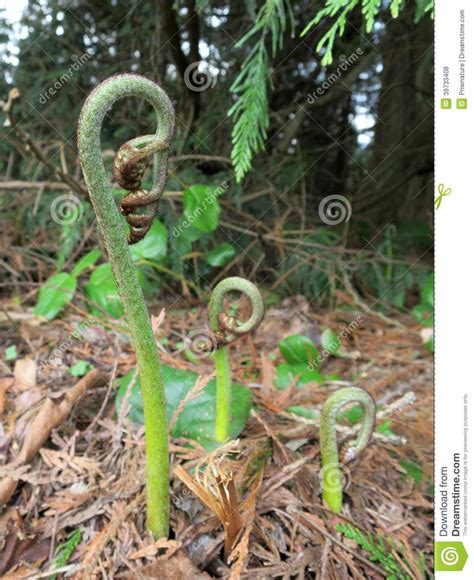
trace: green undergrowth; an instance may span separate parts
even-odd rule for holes
[[[195,440],[208,450],[213,450],[221,444],[215,440],[216,408],[215,404],[216,390],[216,382],[214,378],[196,396],[192,396],[186,401],[177,417],[171,433],[174,438],[185,438]],[[174,417],[175,412],[189,394],[195,385],[199,375],[193,371],[177,369],[167,365],[162,365],[162,371],[164,380],[168,422]],[[116,404],[117,414],[121,413],[124,397],[130,387],[130,393],[128,398],[129,410],[128,416],[133,423],[144,424],[143,405],[140,384],[138,376],[131,385],[135,371],[133,370],[117,381],[118,391],[116,397]],[[236,438],[242,432],[249,416],[252,404],[252,396],[250,390],[242,385],[232,384],[231,422],[230,427],[230,438]]]

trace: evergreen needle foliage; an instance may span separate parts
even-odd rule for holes
[[[267,84],[271,84],[271,69],[269,72],[269,56],[266,41],[269,34],[271,38],[271,56],[275,56],[278,50],[282,47],[284,35],[289,20],[293,31],[293,15],[288,0],[267,0],[260,10],[255,23],[245,35],[237,42],[237,47],[251,41],[254,45],[243,64],[242,69],[231,87],[231,92],[238,95],[238,99],[228,112],[234,123],[232,134],[232,141],[233,145],[232,156],[237,181],[240,182],[251,167],[251,160],[256,153],[264,148],[269,122]]]
[[[345,30],[350,15],[356,8],[360,6],[365,23],[365,29],[368,33],[372,31],[377,17],[380,11],[383,7],[382,0],[326,0],[324,7],[318,11],[302,32],[301,36],[305,35],[327,18],[333,19],[333,23],[319,41],[316,47],[316,52],[325,51],[321,63],[325,67],[333,62],[333,47],[337,36],[342,36]],[[433,11],[433,0],[417,0],[416,7],[415,21],[420,20],[423,15],[429,13],[432,17]],[[389,5],[392,18],[397,18],[404,0],[391,0]]]
[[[238,98],[228,112],[234,123],[232,134],[233,149],[231,155],[238,183],[251,168],[253,156],[264,148],[269,126],[269,102],[268,93],[273,87],[271,79],[271,60],[282,47],[289,21],[292,34],[294,30],[294,21],[292,9],[288,0],[266,0],[257,15],[255,23],[235,46],[239,47],[246,43],[252,43],[252,48],[244,62],[240,73],[235,80],[230,89]],[[336,38],[343,35],[351,13],[360,7],[364,19],[366,32],[372,32],[377,17],[384,8],[382,0],[326,0],[324,5],[302,31],[301,36],[306,35],[325,20],[333,21],[316,46],[316,52],[323,52],[321,66],[327,66],[333,62],[333,49]],[[416,23],[426,14],[433,14],[433,0],[417,0],[415,18]],[[392,18],[397,18],[402,7],[407,5],[401,0],[391,0],[389,5]],[[254,13],[253,3],[247,7],[250,13]]]
[[[369,554],[368,559],[379,564],[387,573],[387,579],[392,580],[409,579],[409,576],[403,572],[394,555],[394,551],[386,546],[380,534],[377,535],[376,541],[370,533],[364,534],[361,530],[349,523],[339,523],[335,525],[335,529],[349,539],[356,541],[361,548]]]

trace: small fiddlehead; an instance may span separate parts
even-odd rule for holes
[[[320,424],[320,442],[322,465],[322,478],[323,498],[330,509],[336,513],[340,513],[342,506],[342,496],[344,485],[345,475],[341,470],[346,464],[358,458],[369,443],[375,426],[376,409],[374,400],[369,393],[358,387],[348,387],[335,392],[327,399],[322,408]],[[359,403],[363,410],[362,424],[356,442],[345,451],[342,461],[340,461],[337,443],[336,424],[338,415],[342,408],[352,403]]]
[[[238,338],[254,330],[260,323],[264,314],[264,305],[262,296],[258,288],[252,283],[240,277],[231,277],[222,281],[214,288],[209,302],[210,324],[213,335],[212,343],[217,349],[215,354],[217,393],[216,402],[216,441],[224,441],[229,438],[231,415],[231,376],[229,355],[227,346]],[[223,311],[224,299],[227,294],[234,291],[242,293],[249,299],[252,310],[250,317],[244,323]]]
[[[121,211],[127,216],[130,226],[129,243],[135,243],[149,230],[166,178],[166,166],[167,152],[174,130],[174,113],[172,105],[165,92],[156,84],[147,78],[132,74],[122,74],[110,78],[100,84],[88,97],[81,112],[78,127],[78,146],[83,173],[119,292],[135,348],[144,404],[147,485],[148,527],[159,537],[167,536],[169,512],[169,469],[167,423],[163,381],[154,337],[149,317],[125,235],[123,224],[109,185],[101,153],[100,134],[105,115],[117,100],[127,97],[139,97],[148,101],[154,108],[158,121],[156,134],[134,139],[121,147],[114,162],[114,173],[118,181],[132,192],[122,200]],[[153,156],[153,184],[150,193],[139,189],[146,163]]]
[[[217,284],[212,293],[209,304],[210,325],[215,337],[215,344],[219,347],[228,345],[240,337],[253,331],[260,323],[264,314],[264,305],[262,296],[258,287],[249,281],[239,277],[230,277]],[[250,317],[246,321],[242,322],[224,312],[223,309],[225,296],[231,292],[239,292],[245,295],[249,299],[252,310]]]

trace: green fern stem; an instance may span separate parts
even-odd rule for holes
[[[217,349],[215,353],[216,379],[216,420],[215,437],[217,441],[222,442],[227,440],[230,436],[232,388],[231,373],[229,355],[229,351],[227,347],[222,347]]]
[[[348,387],[333,393],[325,402],[321,413],[320,426],[320,442],[322,466],[322,477],[323,499],[330,509],[337,514],[341,512],[343,491],[346,478],[342,468],[347,463],[359,457],[370,441],[375,425],[376,410],[374,401],[370,394],[358,387]],[[356,441],[345,453],[342,463],[340,463],[337,442],[336,425],[337,417],[342,408],[352,403],[359,403],[363,410],[362,424]]]
[[[167,537],[169,524],[169,472],[168,441],[164,385],[157,351],[150,320],[136,272],[125,237],[124,226],[110,189],[101,154],[100,133],[105,115],[117,100],[127,97],[141,97],[152,105],[159,121],[156,134],[135,139],[121,147],[114,162],[114,175],[123,186],[132,191],[122,202],[121,210],[127,217],[130,227],[128,242],[133,244],[144,235],[151,224],[166,178],[168,148],[174,132],[174,113],[172,105],[165,92],[151,80],[130,73],[112,77],[103,82],[90,94],[83,107],[78,124],[78,144],[82,169],[124,309],[136,353],[143,398],[145,426],[147,505],[148,527],[158,537]],[[146,162],[151,155],[154,161],[152,190],[148,193],[139,189]]]
[[[231,375],[228,345],[239,337],[252,331],[260,324],[264,314],[264,303],[259,289],[252,283],[240,277],[231,277],[220,282],[213,290],[209,303],[210,323],[214,336],[212,341],[216,349],[214,357],[216,368],[216,425],[215,436],[217,441],[221,442],[227,440],[230,435],[231,413],[231,394],[232,390]],[[224,300],[225,295],[233,291],[242,293],[250,300],[252,311],[250,316],[245,322],[241,322],[235,318],[227,315],[223,310]]]

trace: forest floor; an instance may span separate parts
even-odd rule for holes
[[[432,534],[433,402],[431,353],[423,346],[419,325],[407,314],[388,320],[360,311],[343,295],[334,311],[313,311],[304,297],[289,299],[270,307],[257,333],[241,339],[231,347],[234,381],[250,386],[254,407],[241,436],[213,453],[186,439],[171,437],[171,539],[155,541],[145,528],[144,427],[131,422],[125,411],[117,417],[115,403],[116,379],[127,374],[136,365],[133,350],[116,326],[104,329],[75,307],[56,321],[45,323],[5,299],[0,310],[0,325],[5,347],[16,345],[14,357],[1,350],[0,391],[0,507],[0,574],[2,578],[50,577],[56,567],[69,577],[84,578],[335,578],[385,578],[424,578],[432,573]],[[288,412],[287,407],[307,407],[317,411],[330,393],[345,385],[359,385],[371,393],[377,404],[377,431],[369,448],[345,473],[344,510],[336,516],[321,503],[318,420]],[[339,333],[342,321],[348,322],[359,314],[361,322],[344,338],[340,354],[323,360],[320,370],[339,379],[279,390],[274,387],[275,368],[281,357],[277,343],[286,336],[300,333],[316,341],[323,326]],[[191,361],[175,350],[188,329],[206,327],[206,308],[172,308],[153,319],[163,362],[170,366],[212,376],[212,360]],[[81,378],[72,376],[68,370],[82,360],[94,366]],[[348,441],[357,430],[357,424],[341,423],[340,438]],[[40,366],[60,344],[65,346],[60,357],[44,369]],[[76,325],[86,323],[79,337],[70,339]],[[229,515],[225,531],[216,513]],[[364,534],[351,536],[352,525]],[[198,381],[195,392],[205,383]]]

